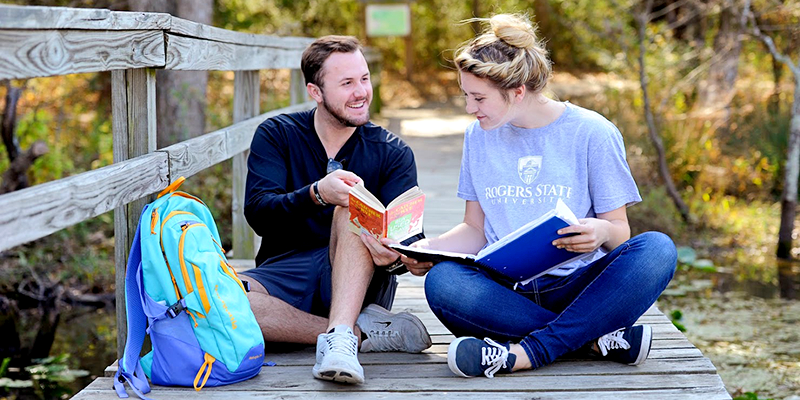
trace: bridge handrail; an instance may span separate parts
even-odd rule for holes
[[[180,176],[189,176],[225,160],[233,159],[232,213],[233,217],[233,245],[236,258],[253,258],[257,239],[243,217],[244,182],[249,145],[257,125],[269,116],[311,108],[315,103],[307,101],[302,74],[299,70],[302,52],[313,39],[301,37],[282,37],[235,32],[178,18],[165,13],[112,11],[103,9],[0,5],[0,80],[112,71],[112,111],[114,164],[0,196],[0,251],[43,237],[111,210],[115,211],[115,249],[118,356],[122,353],[126,335],[124,280],[127,255],[140,212],[153,193],[159,192]],[[156,69],[234,71],[233,125],[160,149],[156,150]],[[260,69],[291,69],[291,106],[263,113],[259,109],[259,73]],[[380,54],[367,49],[366,54],[372,69],[374,86],[380,85]],[[379,105],[379,90],[376,86],[375,104]]]

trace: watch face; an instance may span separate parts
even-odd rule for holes
[[[387,273],[395,275],[399,275],[408,272],[407,268],[406,268],[405,264],[404,264],[398,260],[398,261],[385,267]]]

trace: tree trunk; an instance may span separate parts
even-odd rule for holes
[[[778,242],[776,254],[778,258],[787,260],[791,259],[792,241],[792,235],[796,213],[798,190],[798,178],[800,174],[800,62],[795,62],[787,55],[779,52],[771,37],[761,32],[755,16],[750,8],[750,0],[745,0],[743,10],[743,20],[749,21],[752,26],[752,34],[766,45],[772,57],[790,69],[794,80],[794,94],[791,109],[791,119],[784,175],[783,190],[781,198],[781,223],[778,235]]]
[[[158,70],[156,74],[157,90],[157,147],[161,148],[177,142],[205,134],[205,117],[208,71],[180,71]],[[164,12],[182,18],[205,24],[211,24],[213,11],[213,0],[128,0],[131,10],[140,11]]]
[[[0,126],[0,134],[8,155],[9,161],[8,169],[2,175],[2,182],[0,182],[0,194],[7,193],[25,188],[29,186],[27,172],[35,160],[50,151],[43,141],[35,141],[28,150],[24,151],[20,148],[19,141],[16,135],[16,111],[19,99],[24,88],[19,87],[15,87],[9,82],[6,83],[7,89],[5,107],[3,114],[2,126]]]
[[[0,360],[9,357],[19,357],[21,349],[21,345],[18,327],[18,322],[19,316],[16,304],[5,296],[0,295]]]
[[[20,152],[19,142],[15,134],[16,126],[16,112],[18,101],[22,93],[22,88],[14,87],[10,82],[6,82],[7,92],[5,98],[5,107],[3,114],[2,126],[0,128],[0,133],[9,158],[9,162],[13,162],[18,156]]]
[[[741,9],[736,0],[722,0],[722,9],[719,18],[719,29],[715,37],[713,47],[714,59],[711,63],[707,79],[700,83],[697,105],[702,109],[715,112],[723,121],[727,121],[730,116],[729,105],[735,93],[734,85],[738,74],[738,66],[742,43],[739,36],[743,33],[744,27],[741,22]]]
[[[648,0],[641,11],[635,18],[637,25],[639,48],[639,57],[638,57],[640,81],[643,95],[645,117],[648,128],[649,136],[657,152],[659,173],[664,183],[668,194],[681,215],[682,219],[686,222],[692,222],[691,214],[688,207],[682,199],[670,175],[662,140],[656,128],[654,117],[652,113],[648,91],[648,81],[646,71],[645,57],[646,49],[645,45],[646,41],[646,29],[653,0]]]
[[[772,57],[772,69],[774,85],[773,93],[770,96],[767,107],[770,114],[775,115],[779,114],[780,110],[780,81],[782,77],[783,71],[783,64],[778,61],[775,57]]]
[[[776,254],[778,258],[785,259],[791,259],[792,241],[792,235],[796,214],[798,190],[798,178],[800,175],[800,76],[795,75],[795,84],[793,104],[791,108],[792,113],[785,169],[784,182],[781,204],[782,208],[781,213],[781,222],[779,230],[778,245]]]

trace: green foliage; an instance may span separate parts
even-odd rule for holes
[[[680,266],[691,268],[704,272],[716,272],[716,268],[711,260],[707,259],[698,259],[695,250],[689,247],[682,246],[677,248],[678,258],[678,262]]]
[[[34,360],[35,364],[25,367],[24,379],[13,379],[4,377],[10,358],[4,359],[0,371],[0,393],[7,392],[12,393],[12,398],[16,398],[15,394],[22,394],[32,390],[36,397],[43,400],[58,398],[72,394],[72,389],[67,385],[77,378],[87,376],[88,371],[77,369],[71,369],[68,365],[69,354],[62,354],[57,356]]]
[[[680,331],[682,332],[686,332],[686,328],[683,324],[682,321],[683,315],[682,311],[678,310],[673,310],[670,314],[670,319],[675,327]]]
[[[734,396],[733,400],[775,400],[770,398],[768,399],[761,398],[756,394],[758,393],[751,392],[747,392],[743,394],[735,397]]]

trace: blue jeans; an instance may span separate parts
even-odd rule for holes
[[[668,236],[657,232],[647,232],[630,239],[603,257],[565,277],[546,275],[514,290],[512,282],[505,282],[476,267],[450,262],[439,263],[428,273],[425,283],[425,293],[432,311],[454,335],[483,337],[521,343],[534,368],[550,364],[559,356],[575,350],[603,335],[633,324],[657,299],[674,275],[677,259],[676,247]]]

